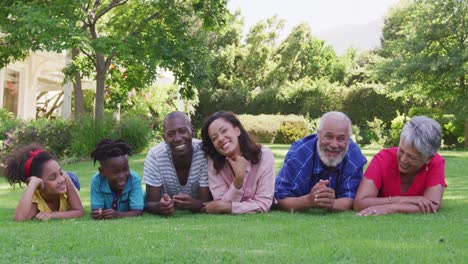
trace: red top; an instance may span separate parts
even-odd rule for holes
[[[427,188],[440,184],[444,187],[448,187],[445,181],[445,172],[444,174],[445,160],[437,152],[427,165],[423,165],[415,178],[405,193],[401,191],[401,183],[400,172],[398,166],[397,152],[398,148],[392,147],[393,148],[384,149],[375,155],[371,161],[364,175],[368,179],[372,180],[379,191],[378,197],[399,196],[422,196]]]

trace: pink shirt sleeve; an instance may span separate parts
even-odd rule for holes
[[[232,213],[237,214],[263,212],[268,212],[273,202],[275,174],[274,173],[274,157],[272,152],[268,148],[264,147],[262,149],[262,158],[260,161],[256,170],[252,169],[249,174],[249,179],[246,180],[242,189],[246,190],[243,201],[238,202],[232,201]]]
[[[243,194],[243,190],[241,189],[239,190],[235,188],[233,184],[232,179],[229,179],[227,174],[231,174],[226,170],[229,170],[229,166],[225,166],[223,169],[218,172],[214,169],[213,161],[210,159],[208,162],[208,179],[210,191],[213,197],[213,200],[232,201],[241,201]]]

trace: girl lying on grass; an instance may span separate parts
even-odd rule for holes
[[[21,183],[28,183],[15,211],[14,218],[15,221],[22,221],[35,218],[41,220],[46,220],[54,218],[75,218],[83,216],[83,207],[77,190],[74,184],[79,188],[79,182],[77,176],[63,171],[58,163],[51,153],[45,150],[40,146],[36,144],[31,144],[16,150],[7,158],[6,162],[5,175],[10,184],[13,185],[17,183],[21,186]]]
[[[97,144],[96,149],[90,154],[94,161],[94,165],[98,160],[100,164],[99,171],[92,177],[90,197],[91,195],[91,217],[97,220],[136,216],[141,215],[144,207],[144,200],[140,177],[134,172],[129,169],[128,156],[131,155],[131,146],[122,140],[113,141],[109,139],[103,139]]]

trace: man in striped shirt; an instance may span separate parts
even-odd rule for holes
[[[201,147],[201,140],[193,139],[194,129],[188,116],[184,112],[175,111],[167,115],[164,120],[163,129],[163,133],[164,141],[152,148],[145,159],[144,166],[143,177],[146,187],[145,210],[151,213],[162,215],[174,215],[177,209],[190,210],[193,212],[199,212],[204,202],[208,201],[210,196],[209,192],[208,183],[207,162]]]
[[[342,211],[351,209],[355,195],[363,174],[363,167],[367,161],[360,149],[350,138],[352,131],[351,122],[347,116],[340,112],[328,112],[321,117],[316,134],[309,135],[293,143],[285,158],[284,164],[278,174],[275,184],[275,195],[280,209],[288,211],[304,211],[310,208],[323,208],[332,211]]]

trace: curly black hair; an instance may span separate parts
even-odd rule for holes
[[[7,157],[5,162],[6,166],[4,171],[4,175],[8,181],[11,186],[17,183],[21,186],[21,183],[26,183],[27,179],[25,173],[25,167],[27,162],[31,157],[31,152],[41,150],[41,152],[34,157],[32,159],[28,176],[35,176],[41,178],[43,164],[50,160],[57,160],[50,152],[46,150],[40,145],[36,143],[31,144],[27,145],[16,149]]]
[[[131,147],[128,143],[123,140],[119,139],[114,141],[106,138],[101,140],[96,146],[96,147],[90,156],[94,159],[94,166],[98,160],[101,163],[105,162],[108,159],[125,155],[131,156]]]

